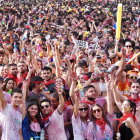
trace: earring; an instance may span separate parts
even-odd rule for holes
[[[127,112],[128,111],[131,109],[127,108]]]

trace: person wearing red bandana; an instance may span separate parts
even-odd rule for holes
[[[18,73],[17,69],[17,65],[14,63],[10,64],[9,65],[9,73],[7,77],[8,78],[12,78],[14,81],[14,87],[17,87],[17,80],[18,82],[17,73]]]
[[[106,78],[105,81],[106,79],[107,91],[107,115],[106,115],[104,110],[102,106],[98,104],[96,104],[92,105],[91,110],[91,122],[89,122],[87,130],[87,140],[95,140],[95,139],[99,140],[104,139],[104,140],[106,139],[113,140],[113,126],[112,128],[113,122],[113,115],[114,115],[113,111],[111,95],[111,81],[108,81]]]
[[[43,117],[42,122],[44,122],[44,126],[45,134],[48,135],[48,140],[57,140],[55,139],[62,140],[67,140],[67,139],[64,128],[63,110],[64,108],[64,99],[62,93],[62,91],[60,90],[56,90],[58,91],[59,99],[59,103],[60,103],[55,111],[53,113],[52,110],[51,101],[47,99],[43,99],[40,103],[41,110],[42,114]]]
[[[44,80],[43,81],[42,77],[38,76],[34,76],[31,80],[30,84],[31,92],[29,92],[29,95],[28,93],[26,99],[27,105],[30,101],[30,98],[34,97],[34,99],[35,97],[37,101],[41,101],[44,97],[45,99],[45,95],[41,93],[43,92]]]
[[[121,102],[119,97],[116,91],[116,86],[115,82],[112,82],[112,87],[114,95],[115,102],[119,109],[123,114],[123,117],[119,119],[114,119],[119,121],[119,124],[117,128],[117,137],[120,137],[121,139],[122,140],[138,140],[140,137],[140,135],[138,129],[135,124],[136,120],[137,121],[135,116],[136,112],[136,105],[135,103],[131,101],[132,100],[134,100],[135,96],[137,96],[138,94],[136,95],[136,91],[137,92],[140,91],[140,89],[139,91],[140,85],[136,83],[133,83],[131,86],[131,93],[132,93],[131,95],[131,100],[124,100],[123,103]],[[135,92],[134,91],[135,88]]]
[[[44,67],[42,71],[42,78],[43,76],[45,86],[49,89],[50,93],[53,93],[55,91],[54,86],[55,88],[55,83],[53,79],[52,78],[52,69],[49,67]]]
[[[25,79],[28,74],[27,69],[27,67],[24,61],[20,61],[19,63],[18,61],[18,70],[19,72],[17,76],[18,78],[17,85],[19,86],[20,84],[20,88],[21,87],[20,83],[21,85],[24,79]]]

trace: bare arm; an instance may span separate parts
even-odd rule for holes
[[[57,90],[59,95],[59,105],[57,109],[60,114],[62,114],[64,107],[64,99],[62,94],[62,90]]]
[[[133,133],[133,138],[130,140],[138,140],[140,137],[139,131],[138,130],[134,123],[133,119],[129,117],[126,122],[128,124],[128,128],[130,128]]]
[[[76,94],[75,99],[75,103],[74,112],[74,116],[76,119],[79,111],[79,98],[80,94],[79,96],[79,91],[76,87],[75,92]]]
[[[116,86],[118,84],[121,79],[125,66],[126,60],[126,51],[123,47],[122,49],[122,54],[121,63],[117,72],[116,73]]]
[[[4,95],[2,89],[2,88],[4,84],[0,87],[0,98],[2,105],[3,106],[1,106],[3,110],[4,110],[7,104],[7,102],[5,98],[4,99]]]
[[[120,57],[122,57],[122,53],[120,52],[118,52],[118,47],[119,39],[117,39],[116,42],[115,50],[115,54]]]
[[[114,82],[114,85],[112,82],[112,88],[114,96],[115,102],[121,112],[121,110],[122,104],[116,90],[116,86]]]

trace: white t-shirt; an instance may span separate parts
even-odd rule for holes
[[[1,112],[0,113],[0,119],[1,123],[2,135],[1,140],[20,140],[20,136],[19,131],[22,127],[22,117],[21,113],[17,110],[14,109],[11,105],[12,104],[7,104],[7,105],[3,111]]]
[[[64,128],[64,124],[63,113],[61,114],[60,115],[57,109],[53,112],[52,116],[49,117],[49,123],[45,123],[45,128],[46,126],[45,130],[46,134],[50,137],[47,139],[52,140],[67,140],[67,139]]]

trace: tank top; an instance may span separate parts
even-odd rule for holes
[[[126,127],[125,122],[121,124],[119,128],[119,131],[121,135],[121,140],[131,140],[133,138],[133,134],[130,128]]]

